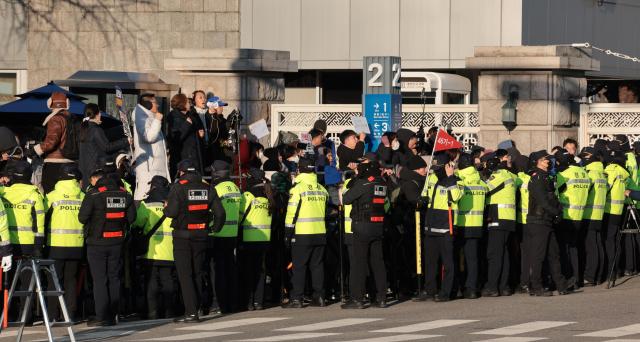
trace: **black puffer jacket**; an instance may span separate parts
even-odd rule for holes
[[[392,164],[395,165],[406,166],[407,161],[415,154],[409,149],[408,144],[409,140],[416,134],[408,129],[402,128],[397,131],[397,140],[399,141],[400,145],[399,149],[393,153],[393,160]]]
[[[79,143],[79,168],[82,174],[82,186],[85,190],[89,183],[90,174],[94,171],[98,159],[109,157],[120,150],[128,149],[128,140],[125,138],[114,141],[109,141],[106,136],[102,128],[96,123],[89,121],[84,124],[81,135],[81,140]]]
[[[188,112],[184,114],[176,110],[172,110],[169,115],[169,128],[171,163],[171,173],[175,174],[177,165],[181,160],[188,159],[192,161],[199,172],[202,172],[200,141],[197,131],[203,129],[203,125],[198,115],[193,112]],[[189,118],[191,119],[191,124],[186,120]]]

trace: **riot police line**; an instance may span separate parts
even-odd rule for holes
[[[72,163],[64,166],[53,190],[43,196],[31,180],[32,167],[24,160],[9,160],[5,170],[7,181],[1,192],[0,239],[3,270],[10,271],[13,258],[54,258],[65,292],[65,300],[76,321],[89,318],[89,325],[110,326],[132,314],[146,318],[176,317],[175,322],[197,322],[212,311],[224,314],[247,310],[261,310],[270,305],[297,308],[342,302],[343,309],[386,308],[392,300],[436,301],[512,295],[516,292],[539,296],[564,295],[605,282],[610,272],[631,275],[637,272],[637,242],[634,235],[626,235],[620,245],[615,245],[626,209],[636,204],[625,196],[638,187],[637,146],[634,151],[625,135],[575,152],[578,144],[571,140],[551,154],[541,150],[522,157],[511,141],[492,152],[477,146],[468,151],[448,150],[428,155],[434,148],[436,130],[431,129],[425,137],[406,129],[387,133],[376,152],[364,153],[366,137],[351,130],[342,132],[337,150],[325,136],[326,126],[319,125],[312,130],[310,147],[294,139],[260,152],[265,157],[260,167],[250,167],[241,186],[230,175],[231,165],[220,160],[211,164],[211,181],[207,183],[194,163],[187,159],[177,164],[177,176],[173,183],[161,176],[152,177],[146,198],[136,206],[124,180],[110,160],[93,169],[87,193],[80,190],[81,175]],[[50,303],[48,316],[60,319],[55,303]],[[342,175],[337,183],[326,180],[333,171]],[[613,264],[616,251],[622,251],[620,262]]]

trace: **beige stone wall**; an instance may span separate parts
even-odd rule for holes
[[[482,72],[479,78],[479,115],[481,128],[480,137],[480,143],[484,146],[496,146],[501,140],[510,139],[515,141],[520,151],[526,153],[542,149],[549,149],[556,145],[560,145],[565,138],[570,137],[578,140],[578,127],[570,124],[579,122],[579,113],[572,113],[572,100],[578,100],[586,94],[586,78],[549,71],[494,71],[492,72]],[[517,126],[512,132],[508,132],[501,122],[502,113],[501,108],[507,100],[509,90],[514,84],[519,90],[519,98],[517,104]]]
[[[33,9],[28,18],[27,49],[29,78],[28,87],[32,88],[53,79],[65,79],[77,70],[109,70],[147,72],[155,73],[168,83],[180,84],[178,71],[164,71],[164,60],[173,48],[236,48],[240,47],[239,0],[84,0],[70,1],[48,0],[32,0]]]

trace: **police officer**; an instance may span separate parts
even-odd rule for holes
[[[568,278],[574,278],[576,281],[580,279],[580,271],[584,265],[580,265],[579,255],[583,255],[582,240],[583,233],[581,228],[584,211],[587,201],[591,182],[587,174],[582,167],[578,166],[575,162],[574,156],[570,154],[565,150],[561,150],[555,153],[556,158],[558,173],[556,177],[556,188],[559,195],[559,200],[563,207],[563,219],[557,230],[559,244],[561,255],[561,262],[563,266],[563,274]]]
[[[99,171],[91,176],[98,177],[95,189],[88,193],[83,200],[78,216],[79,221],[84,225],[84,233],[86,237],[87,255],[93,281],[93,289],[96,313],[95,319],[89,322],[89,326],[108,326],[115,325],[118,311],[120,296],[120,274],[122,270],[122,249],[129,226],[135,221],[136,211],[132,197],[124,188],[120,187],[115,179]]]
[[[381,176],[381,166],[376,160],[372,162],[360,163],[357,168],[358,177],[351,182],[343,196],[343,204],[353,206],[350,215],[352,220],[353,238],[353,260],[351,261],[350,284],[351,302],[342,305],[342,309],[364,308],[365,284],[369,268],[371,269],[375,280],[376,290],[376,306],[380,308],[386,308],[386,271],[384,261],[382,244],[385,212],[385,205],[387,197],[387,187]]]
[[[487,185],[480,179],[480,175],[474,164],[474,158],[469,154],[462,154],[459,159],[457,176],[460,180],[459,183],[463,190],[463,194],[458,203],[457,222],[459,245],[464,252],[466,276],[464,297],[468,299],[474,299],[478,298],[477,288],[479,263],[478,256],[479,241],[483,234],[485,198],[488,190]]]
[[[608,190],[605,205],[605,213],[602,231],[602,238],[605,248],[605,257],[607,261],[605,275],[608,276],[611,271],[617,272],[616,265],[613,264],[616,248],[616,237],[619,232],[623,214],[625,201],[625,193],[626,185],[630,176],[629,172],[624,167],[626,160],[625,155],[621,151],[611,150],[609,154],[606,158],[607,165],[604,171],[607,177]]]
[[[307,267],[310,269],[313,292],[312,306],[326,306],[324,290],[324,253],[326,242],[326,234],[325,217],[328,200],[328,193],[324,187],[318,183],[317,176],[314,172],[315,167],[313,161],[307,158],[301,158],[298,165],[298,173],[295,178],[293,187],[290,191],[290,195],[285,222],[285,243],[291,247],[293,270],[291,298],[285,308],[303,308],[302,301],[305,287]]]
[[[0,199],[0,256],[1,260],[0,262],[0,266],[3,272],[9,272],[12,267],[12,257],[13,259],[11,244],[10,234],[9,227],[9,223],[7,217],[7,213],[4,206],[4,202]],[[0,194],[4,193],[4,187],[0,185]]]
[[[78,219],[80,207],[85,196],[80,187],[81,173],[74,164],[70,163],[63,166],[59,178],[52,191],[46,195],[44,205],[46,213],[46,240],[47,258],[55,260],[55,267],[59,282],[64,290],[64,298],[70,318],[74,322],[77,305],[76,283],[80,262],[83,258],[84,237],[83,226]],[[59,299],[51,296],[48,300],[48,312],[50,320],[63,319],[59,311]],[[53,282],[48,282],[48,288],[51,292],[55,290]]]
[[[552,292],[544,290],[542,282],[542,271],[543,263],[547,260],[550,273],[558,291],[561,295],[570,293],[567,282],[562,274],[559,258],[559,249],[553,228],[554,220],[559,221],[562,214],[562,207],[555,193],[554,183],[548,172],[550,168],[550,155],[544,150],[531,153],[529,160],[535,167],[531,174],[531,178],[528,186],[529,192],[529,210],[527,216],[527,224],[524,228],[524,239],[529,248],[530,266],[531,270],[530,277],[531,288],[529,292],[530,296],[551,296]]]
[[[156,174],[150,181],[150,189],[146,197],[139,205],[134,225],[137,229],[141,229],[143,234],[149,234],[154,227],[159,224],[156,230],[149,238],[147,252],[143,255],[146,286],[147,308],[147,319],[154,319],[174,316],[174,300],[175,296],[174,275],[175,270],[173,250],[173,228],[171,227],[172,219],[164,216],[163,212],[169,191],[169,181],[165,178]],[[163,308],[161,303],[165,303]]]
[[[454,222],[450,222],[456,217],[451,213],[457,209],[457,203],[462,196],[463,192],[454,174],[454,166],[447,153],[443,152],[434,156],[433,162],[433,172],[428,177],[421,196],[428,198],[428,207],[424,226],[426,234],[422,248],[426,251],[426,265],[425,288],[427,295],[435,294],[434,301],[439,302],[445,302],[450,300],[454,278],[454,237],[452,229]],[[440,259],[444,268],[444,274],[442,279],[440,291],[436,294],[437,288],[437,279],[440,269],[438,261]]]
[[[236,257],[237,242],[243,237],[238,234],[239,221],[242,216],[243,198],[239,188],[229,177],[230,164],[221,160],[217,160],[212,164],[211,169],[213,192],[215,192],[222,202],[226,214],[226,218],[222,231],[210,233],[211,249],[214,266],[212,273],[215,285],[215,293],[222,313],[230,313],[237,310],[238,299],[238,265]]]
[[[173,229],[173,252],[185,309],[185,316],[173,321],[189,323],[199,322],[198,303],[202,300],[203,270],[206,264],[207,248],[207,240],[210,229],[216,232],[221,230],[225,220],[225,212],[220,201],[215,192],[211,191],[210,186],[203,181],[194,164],[189,160],[183,160],[177,165],[179,179],[170,190],[164,212],[165,216],[173,219],[171,225]],[[209,224],[213,215],[213,226]]]
[[[619,142],[620,150],[625,154],[625,168],[629,173],[629,177],[625,188],[635,190],[640,190],[640,174],[638,171],[638,164],[634,153],[627,136],[622,134],[620,134],[615,136],[615,141]],[[627,276],[638,274],[638,270],[636,262],[636,258],[638,247],[637,241],[634,235],[630,234],[623,234],[625,261],[624,275]],[[628,205],[634,204],[631,198],[628,198],[625,202]]]
[[[488,169],[492,170],[491,177],[486,181],[489,191],[487,195],[487,224],[488,230],[487,251],[488,269],[487,280],[482,295],[487,297],[510,296],[512,292],[508,285],[510,265],[508,246],[510,234],[515,231],[516,215],[516,189],[515,182],[516,176],[508,170],[510,166],[508,160],[500,160],[498,156],[506,156],[506,150],[496,150],[496,157],[488,161]]]
[[[266,277],[265,260],[271,239],[272,212],[276,209],[271,185],[265,181],[264,171],[254,168],[249,170],[250,177],[247,181],[247,190],[243,194],[242,208],[243,216],[240,222],[242,234],[242,241],[240,255],[241,261],[243,295],[244,303],[249,310],[262,310],[264,306],[265,281]]]
[[[521,263],[520,284],[518,290],[519,293],[528,293],[530,286],[530,278],[531,266],[529,263],[531,259],[530,256],[530,249],[526,239],[524,239],[524,229],[527,223],[527,219],[529,200],[529,192],[528,187],[531,177],[529,173],[531,168],[531,163],[529,162],[526,171],[520,171],[517,173],[516,186],[518,190],[517,195],[519,195],[517,203],[517,210],[516,215],[517,229],[520,239],[520,253]]]
[[[45,216],[42,196],[36,186],[31,184],[32,168],[28,162],[21,160],[10,160],[7,164],[7,171],[10,186],[5,187],[2,196],[9,227],[11,246],[14,257],[41,257],[42,249],[44,242],[44,226]],[[27,286],[29,279],[28,273],[23,273],[19,279],[20,286]],[[24,296],[20,301],[20,308],[24,303]],[[27,320],[31,319],[30,312]]]
[[[604,266],[605,264],[603,247],[600,235],[607,193],[607,181],[604,171],[604,167],[601,154],[592,147],[584,147],[581,152],[580,157],[585,166],[586,171],[590,180],[590,186],[585,209],[583,215],[583,229],[586,233],[584,242],[585,252],[584,286],[594,286],[600,283],[602,278],[605,273]]]

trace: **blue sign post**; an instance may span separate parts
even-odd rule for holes
[[[385,56],[381,57],[364,57],[363,64],[363,112],[369,126],[371,132],[370,139],[371,139],[370,150],[375,151],[380,143],[382,135],[388,131],[396,131],[402,126],[402,103],[400,91],[400,76],[401,72],[400,57]]]

